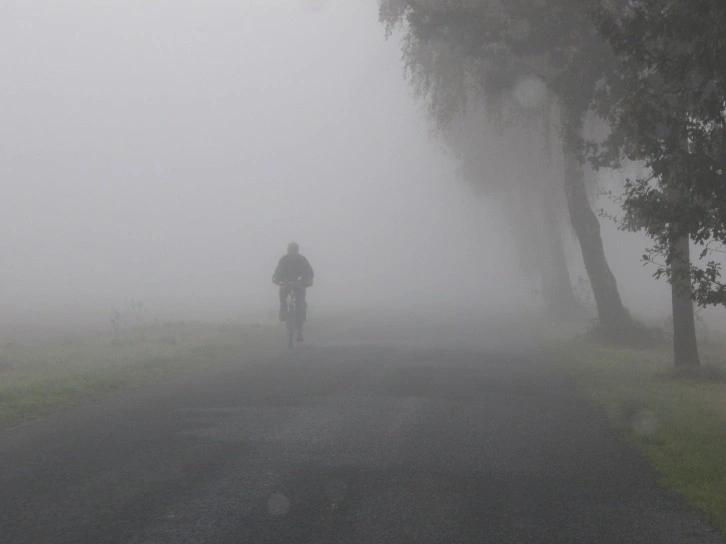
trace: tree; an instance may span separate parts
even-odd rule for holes
[[[642,162],[649,175],[627,181],[622,201],[624,212],[622,227],[632,230],[644,229],[655,242],[644,256],[645,260],[658,263],[655,275],[668,277],[673,289],[674,357],[677,366],[699,365],[691,298],[701,305],[726,304],[726,286],[720,276],[721,265],[714,259],[702,262],[726,243],[726,65],[726,38],[723,33],[726,23],[726,5],[720,0],[611,0],[598,3],[592,13],[598,29],[617,55],[617,65],[604,79],[595,98],[595,108],[612,129],[602,145],[594,147],[593,159],[598,166],[619,167],[623,159]],[[694,264],[690,258],[690,240],[700,247],[700,261]]]
[[[558,102],[554,109],[559,113],[565,163],[564,186],[570,219],[578,239],[596,303],[601,333],[604,339],[615,342],[632,341],[635,330],[629,313],[622,303],[617,284],[605,257],[598,220],[589,203],[584,178],[582,148],[583,119],[590,106],[597,82],[611,58],[609,49],[599,37],[580,0],[555,0],[544,2],[533,0],[382,0],[380,15],[389,32],[395,25],[406,22],[408,31],[404,44],[404,57],[407,71],[417,93],[428,98],[432,117],[438,124],[465,110],[471,93],[490,102],[509,92],[525,78],[541,81]]]
[[[461,177],[489,200],[498,203],[508,221],[519,257],[520,267],[530,278],[539,282],[545,310],[551,316],[567,320],[582,317],[583,310],[574,293],[567,264],[561,221],[564,212],[564,196],[559,189],[558,168],[562,162],[553,157],[556,146],[551,145],[554,133],[546,115],[539,111],[523,114],[514,107],[503,105],[494,115],[488,114],[483,107],[470,107],[466,114],[444,134],[444,139],[459,159]]]

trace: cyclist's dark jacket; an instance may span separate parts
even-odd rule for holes
[[[313,280],[314,274],[312,267],[306,258],[299,254],[286,254],[281,258],[277,267],[273,275],[273,282],[277,283],[282,282],[294,282],[300,279],[304,285],[311,285]]]

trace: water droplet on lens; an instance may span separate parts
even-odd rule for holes
[[[654,434],[657,429],[657,416],[652,410],[642,410],[634,415],[630,422],[633,429],[637,434],[645,436]]]
[[[529,76],[521,79],[516,85],[514,89],[514,96],[516,100],[522,107],[530,109],[539,107],[543,102],[547,93],[547,89],[545,83],[538,77]]]
[[[290,507],[290,502],[288,498],[284,495],[280,493],[274,493],[269,497],[267,505],[269,513],[273,516],[278,517],[286,515],[289,511]]]

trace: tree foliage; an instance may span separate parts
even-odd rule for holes
[[[618,167],[623,159],[642,162],[647,168],[649,175],[627,181],[621,202],[624,210],[623,226],[631,230],[644,229],[655,242],[644,258],[658,263],[657,276],[665,275],[672,281],[677,281],[677,271],[682,270],[691,283],[693,296],[700,305],[726,304],[726,285],[721,278],[721,265],[711,254],[724,248],[726,236],[726,4],[722,0],[611,0],[598,3],[592,13],[598,29],[616,54],[617,62],[602,81],[594,100],[594,108],[611,126],[611,134],[593,155],[596,165]],[[701,249],[700,258],[709,260],[684,267],[676,266],[683,256],[675,250],[677,236],[689,236]]]
[[[622,341],[631,333],[631,318],[621,301],[616,282],[605,257],[598,221],[587,199],[582,168],[581,138],[584,116],[588,109],[605,65],[613,60],[608,47],[600,38],[581,0],[382,0],[380,15],[389,32],[399,24],[406,24],[404,59],[409,77],[418,95],[428,100],[431,116],[439,130],[465,111],[472,101],[484,101],[491,110],[500,109],[522,81],[535,80],[542,82],[547,94],[556,98],[563,147],[566,151],[565,166],[562,177],[571,222],[578,238],[593,292],[604,337],[613,341]]]
[[[559,219],[565,210],[560,178],[553,174],[555,167],[551,162],[552,138],[558,136],[551,128],[551,96],[541,79],[506,49],[513,31],[501,23],[502,9],[492,2],[487,5],[479,1],[433,2],[405,2],[390,0],[381,4],[381,17],[390,33],[398,23],[406,23],[403,50],[405,70],[416,97],[426,104],[433,129],[459,159],[461,177],[490,199],[498,202],[506,212],[523,269],[542,282],[542,293],[547,308],[554,314],[571,317],[580,313],[570,282]],[[489,39],[482,39],[481,31],[488,33]]]

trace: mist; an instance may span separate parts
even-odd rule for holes
[[[726,66],[712,61],[726,56],[724,1],[532,0],[1,0],[0,9],[0,530],[3,542],[24,543],[402,543],[560,542],[725,543],[726,373],[726,287],[720,275],[726,249]]]
[[[478,193],[460,179],[460,160],[431,132],[425,108],[413,98],[401,65],[401,35],[387,38],[378,21],[376,1],[162,2],[4,2],[0,19],[0,65],[6,80],[0,91],[0,177],[4,191],[0,216],[0,275],[1,319],[6,323],[106,323],[110,314],[128,307],[131,300],[142,301],[148,319],[224,319],[268,315],[274,311],[276,294],[269,278],[288,241],[297,241],[317,272],[310,300],[312,309],[371,308],[538,308],[538,286],[518,255],[510,218],[498,200]],[[663,317],[669,310],[668,285],[652,279],[652,270],[638,263],[648,239],[621,231],[605,219],[602,223],[605,248],[625,298],[638,313]],[[588,286],[574,235],[567,225],[563,234],[576,288],[587,299]],[[482,175],[495,176],[502,164],[484,163]],[[622,183],[614,173],[599,185]],[[595,194],[596,206],[613,207]]]
[[[174,2],[5,2],[0,23],[0,64],[6,80],[0,92],[2,208],[2,315],[5,321],[106,320],[114,309],[123,309],[131,299],[142,301],[149,317],[215,319],[252,315],[274,308],[276,294],[270,283],[272,272],[288,241],[297,241],[317,272],[310,306],[339,308],[352,304],[378,305],[512,303],[512,297],[526,298],[511,248],[511,239],[495,206],[488,206],[456,179],[456,161],[427,130],[425,114],[412,98],[400,64],[400,44],[395,36],[387,41],[378,23],[376,2]]]

